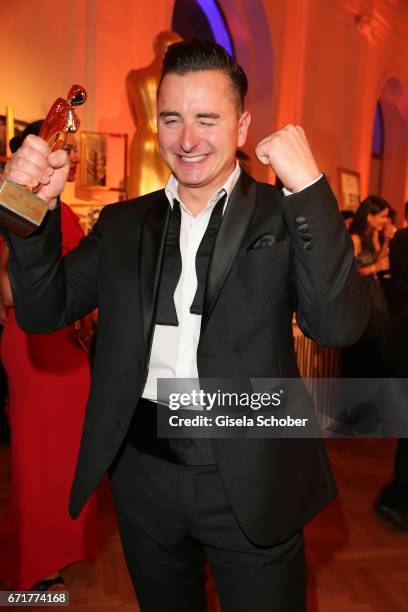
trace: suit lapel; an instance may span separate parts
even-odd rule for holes
[[[256,194],[255,182],[249,175],[242,171],[229,200],[219,232],[217,236],[208,271],[203,310],[203,317],[201,331],[203,333],[225,282],[237,253],[247,231],[248,226],[255,208]]]
[[[161,197],[152,204],[143,224],[139,265],[141,300],[143,314],[144,334],[147,348],[150,344],[150,338],[152,327],[155,324],[153,319],[155,311],[160,278],[161,268],[167,229],[170,217],[170,205],[163,190]]]

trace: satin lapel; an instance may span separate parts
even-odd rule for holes
[[[141,301],[143,313],[144,335],[147,347],[149,347],[157,296],[159,285],[162,260],[165,242],[166,233],[170,216],[170,205],[163,191],[163,195],[151,206],[151,210],[147,215],[143,224],[140,253],[139,262],[139,266]]]
[[[230,270],[237,253],[246,233],[251,218],[255,209],[256,189],[255,182],[249,175],[242,171],[228,203],[220,229],[218,233],[208,271],[203,310],[203,322],[201,328],[201,334],[204,331]]]

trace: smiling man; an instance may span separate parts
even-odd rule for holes
[[[179,195],[193,215],[201,211],[215,193],[227,180],[236,167],[235,148],[244,146],[251,117],[249,111],[243,111],[240,87],[246,91],[246,84],[242,77],[236,84],[225,70],[208,70],[179,74],[170,72],[164,76],[160,85],[158,99],[159,122],[158,127],[160,150],[165,161],[180,184]],[[172,59],[170,54],[167,63]]]
[[[71,515],[77,516],[105,471],[109,470],[122,540],[131,577],[143,612],[202,612],[206,609],[204,561],[210,562],[223,612],[300,612],[305,606],[305,568],[302,527],[336,495],[323,443],[318,439],[168,439],[156,437],[157,378],[211,378],[239,380],[298,376],[292,336],[293,311],[303,331],[318,342],[334,346],[354,343],[363,331],[367,317],[367,299],[353,259],[353,249],[326,178],[321,175],[301,127],[287,126],[261,141],[255,151],[261,163],[270,164],[286,188],[284,192],[248,177],[236,162],[236,149],[245,144],[251,114],[243,106],[248,83],[243,71],[219,45],[188,40],[168,47],[158,94],[159,148],[172,173],[164,190],[104,209],[92,233],[74,250],[61,259],[58,198],[68,174],[67,154],[49,151],[46,143],[35,137],[28,138],[6,167],[5,176],[21,184],[43,183],[38,195],[48,202],[50,211],[41,229],[26,240],[6,234],[12,253],[10,270],[17,318],[27,331],[45,333],[63,327],[99,306],[99,330],[92,386],[70,506]]]

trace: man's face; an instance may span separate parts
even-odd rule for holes
[[[164,77],[160,89],[158,99],[158,136],[161,153],[164,160],[178,180],[181,188],[185,190],[201,190],[204,195],[221,187],[235,166],[235,155],[237,147],[245,144],[250,118],[249,112],[241,112],[228,75],[222,70],[206,70],[198,72],[189,72],[183,75],[169,74]]]

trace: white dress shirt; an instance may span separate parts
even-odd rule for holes
[[[170,176],[165,188],[166,195],[172,208],[174,198],[180,202],[181,219],[180,234],[180,248],[182,263],[182,271],[174,295],[175,305],[179,326],[155,325],[147,381],[142,397],[157,402],[157,378],[179,378],[198,379],[196,355],[199,339],[202,316],[190,313],[190,307],[193,302],[197,287],[197,279],[195,261],[198,248],[202,240],[215,205],[224,194],[227,196],[223,211],[224,215],[232,191],[240,175],[240,167],[237,162],[235,168],[225,183],[213,196],[202,211],[195,218],[181,200],[178,191],[178,182],[174,176]]]
[[[186,379],[198,379],[197,360],[196,356],[199,339],[202,316],[190,313],[190,307],[193,302],[197,287],[197,279],[195,263],[196,253],[205,233],[210,217],[215,205],[224,194],[227,196],[223,211],[224,215],[231,193],[240,175],[241,170],[237,161],[234,171],[230,175],[225,183],[213,196],[202,211],[195,218],[181,200],[178,191],[178,182],[172,174],[169,178],[165,188],[165,192],[171,207],[175,198],[180,202],[181,219],[180,234],[180,248],[182,263],[182,271],[174,295],[175,305],[179,326],[155,325],[149,365],[149,371],[143,397],[149,400],[157,401],[157,379],[161,378]],[[284,190],[285,195],[292,194],[288,190]]]

